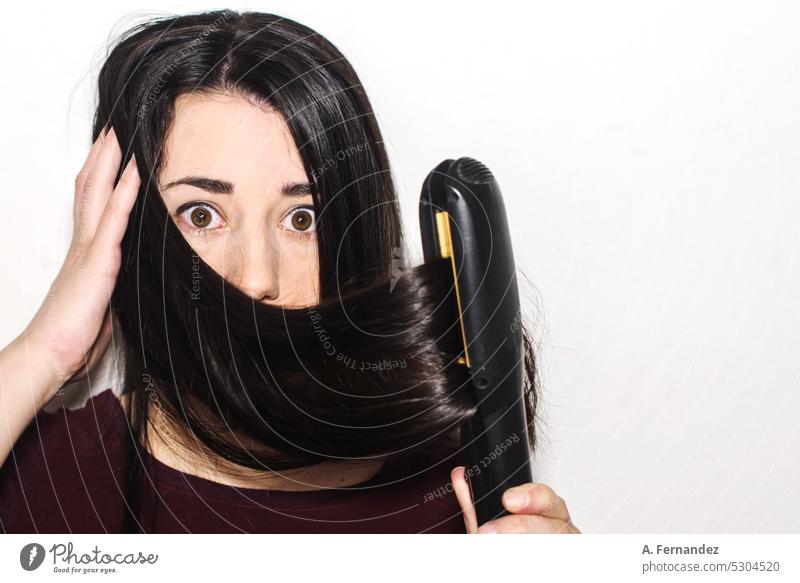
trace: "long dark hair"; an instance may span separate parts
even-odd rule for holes
[[[382,138],[363,86],[343,54],[322,35],[290,19],[270,14],[224,11],[156,18],[126,31],[110,52],[99,74],[99,99],[92,136],[113,125],[123,150],[122,168],[134,152],[143,183],[122,244],[122,265],[111,303],[126,346],[124,392],[129,393],[130,460],[127,530],[139,530],[135,481],[141,478],[141,445],[147,443],[148,419],[154,405],[177,427],[184,428],[185,451],[205,450],[233,463],[259,470],[287,470],[334,459],[393,458],[452,448],[460,425],[475,412],[465,367],[457,362],[462,350],[452,278],[446,261],[411,267],[397,258],[406,256],[396,194]],[[230,92],[282,113],[310,179],[317,221],[320,297],[319,305],[291,309],[261,304],[230,283],[197,256],[172,220],[158,190],[164,143],[172,122],[176,97],[187,92]],[[531,449],[538,443],[534,424],[539,398],[536,361],[530,334],[523,324],[526,405]]]

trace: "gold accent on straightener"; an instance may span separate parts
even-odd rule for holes
[[[439,253],[442,258],[450,258],[459,314],[459,320],[461,328],[462,339],[464,347],[464,356],[458,358],[458,363],[471,367],[467,346],[467,339],[463,319],[463,315],[457,277],[457,271],[453,249],[449,218],[449,214],[445,211],[437,211],[435,214],[439,247]]]

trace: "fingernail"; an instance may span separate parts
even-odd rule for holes
[[[519,508],[524,506],[527,502],[527,493],[523,491],[517,490],[508,490],[504,495],[506,506],[510,508]]]
[[[495,524],[492,522],[488,522],[478,528],[477,533],[480,534],[497,534],[497,530]]]
[[[135,158],[135,154],[132,154],[131,159],[131,164],[134,169],[137,169],[137,163]]]

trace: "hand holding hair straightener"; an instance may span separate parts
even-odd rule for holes
[[[572,524],[563,500],[542,483],[535,496],[529,495],[533,488],[528,431],[524,402],[524,354],[516,271],[504,202],[496,179],[485,165],[469,157],[444,160],[425,178],[420,199],[419,214],[425,263],[450,258],[464,349],[458,363],[468,368],[477,414],[461,427],[461,439],[467,463],[465,471],[478,525],[485,525],[478,532],[500,531],[545,532],[581,532]],[[502,497],[510,487],[513,493],[524,493],[514,512],[533,514],[552,522],[534,524],[524,521],[533,517],[517,516],[501,521],[494,520],[510,514]]]
[[[478,519],[482,523],[507,513],[500,502],[504,489],[532,481],[530,453],[523,393],[523,343],[519,317],[520,306],[513,253],[504,204],[498,184],[490,170],[476,160],[463,157],[457,160],[445,160],[428,175],[423,186],[419,209],[425,262],[451,258],[464,350],[460,363],[468,368],[472,379],[472,390],[479,413],[462,427],[462,444],[466,448],[467,472]]]

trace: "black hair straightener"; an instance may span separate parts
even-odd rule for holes
[[[467,477],[479,525],[508,513],[501,503],[502,493],[508,488],[532,481],[528,435],[523,393],[524,357],[516,272],[505,208],[498,184],[490,170],[480,162],[468,157],[444,160],[424,180],[419,207],[420,223],[425,263],[450,258],[464,349],[458,363],[468,368],[471,378],[471,390],[479,412],[461,427],[461,441],[465,452]]]

